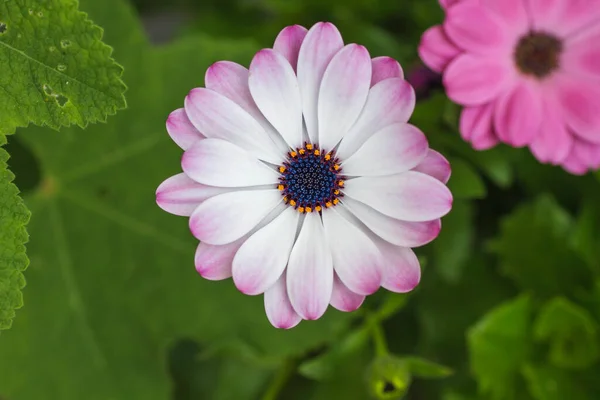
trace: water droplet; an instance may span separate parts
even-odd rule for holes
[[[20,34],[21,33],[17,34],[17,38],[19,39],[23,36]]]
[[[50,86],[46,84],[43,84],[42,89],[43,87],[43,91],[49,96],[52,95],[52,90]]]
[[[62,72],[66,71],[67,67],[66,65],[60,64],[57,67],[58,71]]]
[[[60,107],[64,107],[64,106],[69,100],[69,99],[61,94],[57,94],[56,96],[55,94],[55,99]]]
[[[34,11],[33,9],[29,9],[28,11],[30,15],[33,15]]]
[[[56,51],[56,47],[54,46],[50,46],[49,49],[50,52],[52,52]]]
[[[3,22],[0,22],[0,35],[1,35],[5,33],[7,29],[7,25]]]
[[[62,49],[63,48],[66,48],[70,46],[71,44],[70,40],[64,39],[60,41]]]
[[[66,81],[66,83],[64,84],[69,85],[70,83],[70,81]]]
[[[38,14],[38,17],[43,17],[44,16],[43,12],[39,11],[41,12],[38,12],[37,16]]]

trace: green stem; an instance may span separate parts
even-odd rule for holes
[[[378,319],[374,317],[370,318],[371,331],[375,349],[376,354],[379,358],[385,356],[389,354],[387,343],[384,332]]]
[[[287,382],[293,374],[295,370],[296,364],[293,360],[289,360],[284,362],[275,374],[266,391],[261,400],[277,400],[281,390],[284,388]]]

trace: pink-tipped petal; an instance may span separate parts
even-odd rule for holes
[[[471,143],[476,150],[485,150],[495,146],[499,141],[493,130],[493,118],[494,102],[477,106],[465,107],[462,111],[460,116],[459,127],[460,132],[463,139]]]
[[[328,246],[328,241],[320,217],[317,213],[308,213],[306,217],[290,256],[287,272],[287,288],[291,303],[294,309],[303,319],[312,320],[320,318],[326,310],[331,297],[333,282],[333,267],[332,256]]]
[[[400,78],[391,78],[380,82],[371,88],[365,105],[357,121],[343,139],[338,148],[337,153],[342,159],[346,158],[353,154],[364,142],[376,132],[389,125],[402,122],[407,122],[411,115],[415,106],[416,98],[414,90],[408,82]]]
[[[332,58],[343,46],[343,40],[340,33],[334,25],[330,23],[319,22],[312,27],[307,34],[301,46],[298,59],[297,75],[302,97],[302,106],[307,132],[311,142],[316,143],[318,138],[318,101],[319,91],[324,73]]]
[[[496,58],[475,56],[471,54],[463,54],[451,62],[448,66],[443,77],[443,82],[449,98],[462,105],[479,105],[487,102],[493,99],[513,81],[514,77],[513,70],[507,61],[502,58]]]
[[[597,170],[600,166],[600,145],[588,142],[578,139],[576,139],[573,144],[573,149],[572,147],[573,154],[591,170]]]
[[[377,245],[385,260],[382,281],[382,287],[393,292],[404,293],[411,291],[418,285],[421,275],[420,264],[414,252],[410,248],[395,246],[382,240],[378,240]]]
[[[379,288],[381,281],[382,258],[379,251],[369,236],[361,229],[341,216],[336,209],[323,211],[323,222],[331,251],[333,259],[334,268],[341,281],[352,291],[361,295],[368,295],[374,293]]]
[[[249,85],[252,96],[258,107],[267,119],[291,147],[299,147],[302,143],[302,102],[295,73],[287,60],[279,53],[271,49],[263,49],[255,55],[250,66]]]
[[[404,123],[397,123],[384,128],[373,135],[351,156],[342,163],[344,175],[349,176],[372,176],[389,175],[406,171],[418,165],[426,156],[428,149],[428,143],[426,137],[419,129],[412,125]]]
[[[232,276],[232,264],[235,254],[246,239],[246,236],[231,243],[223,245],[216,246],[201,242],[198,246],[195,255],[195,264],[196,270],[203,278],[210,280],[221,280],[226,279]]]
[[[207,88],[223,95],[236,103],[257,121],[275,143],[281,152],[285,152],[288,148],[280,134],[277,132],[260,111],[251,95],[248,84],[249,71],[245,67],[233,62],[227,61],[219,61],[210,66],[205,75],[205,84]]]
[[[206,185],[222,187],[243,187],[273,184],[278,184],[278,174],[247,151],[236,145],[227,141],[219,139],[205,139],[198,142],[184,153],[182,160],[182,169],[192,179]]]
[[[250,236],[239,249],[234,258],[232,270],[234,283],[241,292],[250,295],[256,295],[264,292],[276,282],[283,272],[288,262],[294,241],[300,214],[289,206],[271,222]]]
[[[169,178],[160,184],[156,192],[156,200],[158,205],[164,210],[172,214],[180,216],[190,216],[200,203],[209,198],[219,194],[226,193],[232,189],[208,186],[191,180],[185,173],[180,173]]]
[[[444,31],[443,27],[439,25],[430,28],[422,35],[418,50],[419,55],[421,59],[428,67],[437,72],[442,72],[452,60],[458,56],[462,51],[453,43],[450,40]]]
[[[353,292],[344,285],[336,274],[334,277],[333,288],[330,304],[335,308],[341,311],[346,312],[351,312],[357,310],[362,304],[364,302],[365,296],[360,295]]]
[[[385,56],[380,57],[372,58],[372,68],[371,87],[383,80],[391,78],[404,78],[404,73],[401,66],[399,62],[392,58]]]
[[[438,236],[441,228],[441,223],[439,219],[431,221],[419,222],[411,222],[399,220],[389,217],[362,203],[346,196],[343,201],[344,206],[372,231],[383,239],[395,245],[407,247],[417,247],[422,246],[430,242]]]
[[[426,156],[413,170],[419,172],[429,175],[437,179],[443,183],[447,183],[451,175],[451,166],[447,159],[437,151],[429,149]]]
[[[491,15],[491,12],[482,7],[479,0],[463,0],[447,10],[446,18],[443,26],[445,32],[453,43],[459,47],[470,52],[478,54],[493,54],[500,55],[504,53],[509,56],[513,44],[508,30],[499,23],[498,19]]]
[[[560,104],[564,113],[565,120],[569,126],[578,137],[587,141],[598,144],[600,143],[600,83],[596,82],[590,82],[583,79],[577,79],[567,76],[562,76],[557,82],[557,88]]]
[[[530,145],[530,149],[536,158],[543,163],[561,164],[568,156],[571,152],[574,139],[572,135],[568,130],[562,117],[562,112],[559,106],[550,107],[550,99],[547,99],[545,104],[544,115],[540,126],[540,130]]]
[[[355,122],[364,106],[369,92],[371,77],[371,58],[365,47],[350,43],[336,54],[325,71],[319,92],[318,101],[318,114],[319,144],[324,149],[333,149]]]
[[[190,121],[184,109],[180,108],[172,112],[169,116],[166,122],[166,128],[168,133],[174,142],[185,151],[198,140],[204,138],[204,137],[194,126]]]
[[[203,88],[196,88],[189,93],[185,100],[185,110],[191,122],[208,138],[216,138],[226,140],[236,144],[246,149],[260,159],[277,164],[282,161],[281,153],[275,144],[257,121],[234,101],[214,91]]]
[[[514,147],[522,147],[532,143],[539,131],[544,117],[542,112],[543,108],[541,93],[533,85],[526,81],[517,85],[499,98],[495,105],[494,116],[494,122],[495,132],[502,141]]]
[[[295,312],[290,302],[286,286],[286,273],[284,272],[280,277],[275,284],[270,287],[264,294],[264,304],[267,317],[269,321],[274,327],[282,329],[289,329],[294,327],[301,321],[301,317]]]
[[[448,188],[438,180],[428,175],[413,171],[408,171],[400,174],[380,177],[356,178],[346,181],[345,185],[344,194],[369,206],[390,217],[406,221],[420,222],[437,219],[445,215],[450,211],[452,204],[452,195]]]
[[[530,23],[526,6],[527,0],[480,0],[482,6],[488,10],[502,22],[507,27],[504,29],[509,29],[516,32],[523,33],[528,32]]]
[[[192,214],[189,221],[190,230],[197,239],[212,245],[224,245],[235,241],[248,233],[283,200],[281,194],[278,190],[258,190],[254,191],[243,191],[231,192],[212,197],[203,202]]]
[[[297,69],[298,57],[301,45],[308,31],[305,27],[298,25],[294,25],[284,28],[278,35],[274,43],[273,49],[283,55],[288,61],[294,70],[295,72]]]
[[[572,153],[561,163],[562,167],[568,172],[574,175],[583,175],[588,172],[589,168],[582,160],[578,158],[576,154]]]

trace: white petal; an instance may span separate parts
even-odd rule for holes
[[[263,49],[255,55],[250,66],[249,85],[252,96],[258,107],[267,119],[283,137],[290,147],[298,147],[302,145],[302,104],[296,76],[291,66],[284,56],[271,49]]]
[[[365,104],[370,86],[372,66],[370,56],[365,47],[354,44],[349,44],[341,50],[334,56],[326,70],[319,90],[318,103],[319,141],[320,146],[324,149],[330,150],[334,148],[340,140],[348,131],[357,119]]]
[[[354,311],[359,308],[362,304],[365,298],[365,296],[357,294],[353,292],[344,285],[335,273],[334,279],[333,290],[331,298],[330,303],[333,307],[341,311],[348,312]]]
[[[373,293],[379,288],[381,281],[381,254],[373,242],[365,232],[338,214],[335,209],[328,209],[323,212],[323,222],[330,247],[335,270],[342,282],[352,291],[361,295],[368,295]]]
[[[274,327],[284,329],[289,329],[294,327],[301,321],[301,317],[296,313],[291,304],[287,293],[286,282],[286,273],[284,272],[273,286],[266,291],[264,297],[264,302],[266,314],[270,322]]]
[[[279,33],[274,43],[273,49],[283,55],[288,61],[296,72],[300,48],[305,37],[308,31],[305,27],[298,25],[292,25],[285,28]]]
[[[173,141],[184,150],[188,148],[196,142],[204,137],[193,125],[190,121],[184,109],[182,108],[173,111],[169,116],[166,123],[166,129]]]
[[[353,214],[378,236],[394,245],[408,247],[416,247],[424,245],[430,242],[437,237],[441,229],[441,221],[438,219],[432,221],[418,222],[409,222],[389,217],[362,203],[347,196],[343,198],[343,203],[349,210]]]
[[[190,228],[195,237],[204,242],[215,245],[221,245],[230,243],[240,238],[249,232],[282,201],[281,193],[276,190],[258,190],[254,191],[239,191],[222,194],[211,198],[203,202],[192,214],[189,222]]]
[[[343,159],[347,158],[355,152],[368,138],[381,129],[391,124],[408,121],[414,109],[416,98],[414,90],[410,84],[401,78],[390,78],[379,82],[370,89],[366,103],[357,121],[348,132],[343,139],[337,151],[338,156]]]
[[[240,147],[221,139],[205,139],[198,142],[185,152],[182,159],[182,169],[189,177],[196,181],[207,185],[223,187],[244,187],[260,185],[274,184],[278,183],[278,175],[275,170],[267,166],[251,154]]]
[[[451,168],[450,164],[446,158],[438,152],[434,150],[429,149],[426,157],[412,170],[419,172],[429,175],[437,179],[443,183],[447,183],[451,175]]]
[[[175,215],[184,216],[190,216],[197,206],[205,200],[216,195],[231,191],[231,189],[227,188],[209,186],[196,182],[191,179],[184,173],[180,173],[169,178],[159,185],[156,192],[156,200],[158,205],[164,210]]]
[[[317,319],[323,315],[328,306],[331,296],[333,284],[333,270],[332,257],[329,249],[320,217],[317,213],[308,213],[306,217],[297,240],[290,257],[287,272],[287,288],[291,303],[295,311],[304,319],[313,320]]]
[[[317,112],[319,91],[324,73],[333,56],[343,47],[343,40],[338,30],[333,24],[329,23],[319,22],[312,27],[307,34],[301,46],[298,59],[297,75],[302,97],[302,107],[307,130],[310,139],[312,143],[318,143],[318,119]]]
[[[215,246],[202,242],[198,245],[195,255],[195,266],[198,273],[207,280],[222,280],[232,276],[232,262],[235,254],[246,239],[245,237],[228,244]]]
[[[426,137],[419,129],[412,125],[404,123],[397,123],[382,129],[369,138],[354,154],[344,161],[342,165],[344,175],[351,176],[369,176],[388,175],[406,171],[418,165],[425,157],[428,150],[428,143]]]
[[[264,292],[276,282],[286,267],[294,241],[299,217],[299,213],[289,206],[270,223],[250,236],[240,248],[234,257],[232,270],[234,283],[241,292],[250,295],[256,295]]]
[[[195,88],[185,98],[185,110],[191,122],[208,138],[217,138],[226,140],[242,147],[264,161],[279,164],[282,160],[283,156],[273,141],[258,122],[240,106],[228,98],[214,91],[203,88]]]
[[[411,291],[418,285],[421,275],[420,265],[418,259],[414,253],[410,248],[395,246],[381,240],[377,242],[378,247],[382,254],[385,261],[383,270],[382,287],[393,292],[404,293]]]
[[[369,206],[390,217],[406,221],[428,221],[440,218],[451,210],[452,202],[452,195],[447,187],[438,180],[428,175],[412,171],[408,171],[400,174],[380,177],[360,177],[346,181],[345,185],[344,194]]]

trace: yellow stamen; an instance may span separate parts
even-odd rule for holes
[[[297,154],[295,151],[291,151],[290,154],[291,157],[294,158],[298,155]]]
[[[339,195],[340,193],[341,192],[337,189],[335,189],[334,192],[335,195]]]
[[[315,208],[315,211],[320,212],[322,209],[323,208],[319,205],[318,204]]]
[[[312,208],[310,207],[306,207],[305,209],[306,213],[310,213],[312,212]]]
[[[284,166],[280,166],[279,168],[279,172],[282,173],[284,173],[286,171],[286,167]]]
[[[320,151],[317,149],[314,150],[314,155],[318,155],[316,156],[320,155]]]
[[[285,196],[283,200],[284,200],[284,203],[287,203],[289,200],[288,196]]]
[[[300,213],[304,213],[305,210],[304,207],[298,207],[297,211]]]
[[[292,207],[296,206],[296,203],[293,199],[289,201],[291,202],[289,203]]]
[[[344,181],[343,180],[339,180],[338,182],[338,186],[341,187],[345,186],[344,185]]]
[[[283,191],[284,189],[284,185],[280,185],[282,184],[278,185],[278,189],[279,191]]]
[[[336,205],[339,203],[339,199],[337,198],[336,197],[333,201],[333,204]]]
[[[332,207],[333,204],[329,201],[325,203],[325,206],[328,208]]]
[[[327,162],[328,161],[331,159],[331,154],[326,154],[324,158]]]
[[[339,164],[335,164],[333,168],[334,168],[334,170],[338,171],[340,169],[340,165]]]
[[[304,155],[306,151],[306,150],[302,148],[303,149],[299,149],[299,154]]]
[[[307,150],[311,150],[313,149],[313,145],[309,143],[310,144],[306,144],[306,146],[305,146]]]

